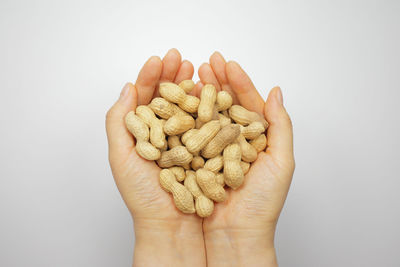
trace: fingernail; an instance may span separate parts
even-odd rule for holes
[[[128,94],[129,92],[130,84],[128,83],[126,83],[122,90],[120,94],[120,99],[121,99],[125,98]]]
[[[283,104],[283,97],[282,92],[279,86],[275,87],[277,88],[277,91],[276,96],[278,101],[282,106]]]

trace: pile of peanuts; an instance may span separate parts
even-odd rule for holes
[[[164,82],[159,85],[159,92],[161,96],[153,99],[149,105],[141,105],[126,115],[125,120],[127,128],[134,136],[136,140],[136,152],[145,159],[156,161],[161,170],[159,179],[161,187],[166,191],[172,194],[176,207],[184,213],[196,213],[201,217],[207,217],[211,215],[214,209],[214,202],[222,202],[226,200],[225,185],[235,190],[242,185],[245,174],[249,171],[250,163],[255,161],[258,153],[266,149],[267,141],[265,134],[268,124],[266,120],[258,114],[250,111],[239,105],[232,105],[232,96],[226,91],[217,92],[215,87],[211,84],[206,84],[202,89],[200,98],[187,94],[196,86],[192,80],[185,80],[178,85],[174,83]]]

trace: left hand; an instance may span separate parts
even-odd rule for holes
[[[159,186],[159,175],[160,169],[155,162],[143,159],[135,152],[135,140],[125,125],[125,117],[128,112],[136,109],[136,105],[147,105],[158,93],[158,84],[163,81],[168,81],[178,83],[183,80],[192,78],[193,72],[193,65],[188,61],[181,62],[181,56],[176,49],[171,49],[166,55],[162,61],[157,57],[151,57],[145,64],[139,74],[135,85],[128,83],[124,88],[119,99],[107,113],[106,125],[109,147],[109,159],[113,175],[118,188],[134,220],[136,242],[135,249],[134,265],[144,266],[155,265],[168,265],[171,260],[171,266],[188,266],[205,265],[205,254],[202,227],[202,219],[192,214],[185,214],[176,209],[171,196]]]

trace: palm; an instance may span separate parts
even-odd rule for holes
[[[197,217],[185,214],[176,209],[172,199],[170,195],[161,189],[158,180],[160,169],[155,163],[142,159],[136,152],[134,148],[125,155],[121,156],[121,166],[115,166],[115,172],[123,174],[124,175],[115,175],[116,182],[127,205],[129,210],[138,218],[142,218],[158,220],[178,221],[187,220],[191,220]]]
[[[282,201],[282,196],[286,196],[287,191],[287,187],[285,183],[279,183],[280,178],[287,175],[274,162],[273,158],[267,153],[261,152],[256,160],[247,174],[243,185],[237,190],[228,189],[229,195],[227,202],[217,204],[215,210],[211,217],[207,218],[204,222],[204,230],[210,232],[219,229],[244,229],[248,226],[253,226],[247,222],[258,220],[258,223],[263,224],[268,223],[275,224],[283,204]]]

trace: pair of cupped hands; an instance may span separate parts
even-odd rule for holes
[[[133,218],[135,235],[134,266],[277,266],[274,244],[274,238],[277,221],[283,206],[291,183],[294,167],[292,123],[284,107],[281,89],[277,86],[271,90],[266,101],[263,100],[250,79],[237,62],[231,61],[227,62],[218,51],[211,55],[209,62],[201,65],[198,71],[200,80],[190,94],[199,96],[203,84],[213,84],[218,91],[225,90],[232,95],[234,103],[261,114],[270,123],[267,132],[267,149],[260,153],[245,177],[244,184],[236,190],[227,189],[227,201],[216,204],[214,212],[210,217],[203,219],[193,214],[184,214],[175,208],[171,194],[164,191],[159,184],[159,176],[160,168],[153,162],[141,158],[135,151],[135,140],[125,127],[124,118],[129,111],[135,110],[138,105],[146,105],[155,97],[159,96],[158,84],[165,81],[179,83],[184,80],[192,79],[194,71],[192,63],[187,60],[182,61],[180,53],[175,49],[170,49],[162,60],[156,56],[150,57],[140,71],[135,84],[127,83],[124,87],[117,102],[111,107],[106,116],[106,125],[109,147],[109,159],[113,175],[118,188]]]

